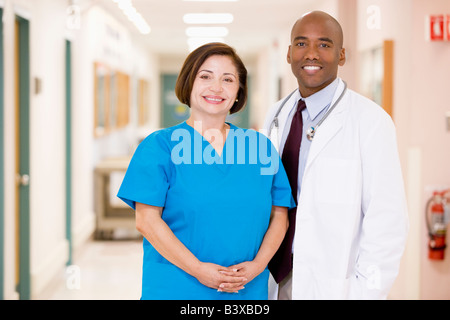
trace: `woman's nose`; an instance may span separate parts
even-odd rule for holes
[[[214,80],[211,84],[210,88],[211,90],[212,91],[217,92],[221,92],[223,90],[222,83],[220,80]]]

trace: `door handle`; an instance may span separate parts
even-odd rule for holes
[[[29,186],[30,180],[30,176],[27,174],[22,174],[24,175],[17,174],[16,177],[17,184],[20,186]]]

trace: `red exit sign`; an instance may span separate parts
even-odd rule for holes
[[[442,14],[440,15],[431,15],[427,17],[426,22],[426,36],[427,40],[432,41],[450,41],[450,14]]]

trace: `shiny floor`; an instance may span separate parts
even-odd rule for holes
[[[42,294],[33,298],[39,300],[136,300],[140,299],[142,267],[142,240],[122,240],[100,241],[92,240],[85,244],[73,258],[73,264],[69,266],[46,288]]]

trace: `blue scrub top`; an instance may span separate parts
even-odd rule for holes
[[[134,209],[136,202],[163,207],[162,218],[178,238],[200,261],[218,264],[226,267],[254,259],[259,249],[269,224],[272,206],[282,206],[290,208],[295,205],[287,177],[278,154],[269,140],[263,135],[253,130],[242,129],[230,124],[230,129],[220,157],[205,138],[185,122],[175,126],[154,132],[141,142],[133,156],[117,196]],[[268,298],[268,282],[269,272],[267,268],[258,276],[237,293],[222,293],[203,285],[199,281],[168,261],[157,252],[144,237],[143,244],[144,255],[143,260],[142,299],[188,300],[201,299],[247,299],[262,300]]]

